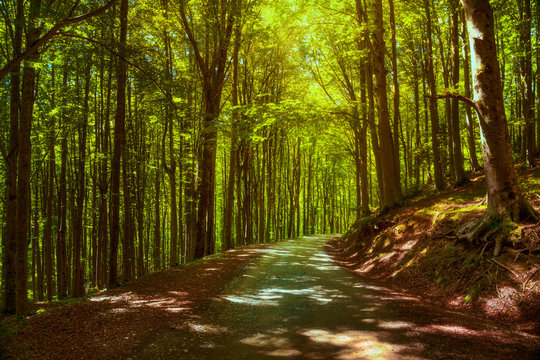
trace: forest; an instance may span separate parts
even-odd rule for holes
[[[538,223],[538,213],[529,201],[539,190],[523,191],[521,170],[534,168],[540,151],[540,3],[528,0],[107,0],[0,0],[0,48],[0,176],[1,190],[0,213],[2,310],[23,317],[32,313],[32,304],[81,297],[232,249],[310,235],[343,233],[366,218],[387,214],[421,194],[465,187],[480,174],[485,175],[486,192],[480,215],[457,230],[456,234],[496,256],[516,242],[516,226],[522,222]]]

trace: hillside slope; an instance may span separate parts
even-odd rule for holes
[[[516,244],[506,244],[500,257],[492,258],[492,249],[481,244],[472,244],[457,238],[456,232],[461,226],[482,215],[486,205],[482,204],[485,193],[485,181],[483,176],[477,176],[467,186],[438,193],[430,192],[411,200],[404,206],[393,210],[386,215],[361,219],[341,238],[337,238],[330,242],[329,250],[338,261],[350,270],[413,294],[419,295],[441,305],[473,310],[478,314],[517,322],[520,330],[540,334],[540,224],[520,224],[514,231],[522,237]],[[540,169],[520,170],[521,187],[535,209],[540,209]]]

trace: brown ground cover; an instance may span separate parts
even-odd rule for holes
[[[35,314],[20,322],[11,317],[4,317],[0,324],[0,358],[32,359],[125,359],[135,347],[159,330],[165,327],[173,328],[184,322],[197,316],[197,312],[206,306],[209,299],[216,295],[229,281],[241,273],[247,264],[259,256],[258,250],[267,246],[258,245],[240,249],[233,250],[221,255],[212,257],[196,263],[153,274],[120,287],[93,295],[81,300],[64,301],[51,304],[35,304]]]
[[[458,238],[456,232],[463,226],[482,216],[485,206],[481,204],[485,193],[484,177],[480,174],[474,178],[471,183],[461,188],[450,188],[438,194],[425,194],[409,201],[405,206],[394,209],[386,215],[365,219],[359,223],[341,239],[337,238],[330,242],[328,250],[340,264],[354,272],[393,288],[428,299],[441,306],[469,310],[477,314],[502,320],[514,322],[518,329],[540,335],[540,224],[519,224],[515,231],[521,235],[521,242],[507,245],[500,257],[493,259],[491,249],[480,244],[472,244]],[[538,167],[532,170],[520,169],[521,186],[535,209],[540,209],[540,171]]]

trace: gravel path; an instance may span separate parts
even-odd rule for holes
[[[193,320],[164,328],[136,349],[130,359],[324,359],[540,359],[540,340],[530,335],[516,332],[502,324],[491,323],[459,313],[441,310],[418,299],[371,284],[338,266],[324,251],[324,246],[331,236],[313,236],[284,242],[262,250],[263,255],[251,264],[246,272],[232,281],[219,296],[213,298],[201,307]]]

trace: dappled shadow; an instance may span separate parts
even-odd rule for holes
[[[54,308],[25,319],[20,325],[15,325],[0,338],[0,342],[6,342],[6,353],[18,359],[122,359],[127,357],[134,349],[152,340],[155,333],[164,328],[171,329],[182,326],[198,318],[200,313],[209,306],[209,299],[220,293],[224,286],[233,278],[241,274],[244,267],[258,255],[268,245],[258,245],[251,247],[238,249],[212,257],[203,261],[152,274],[114,289],[84,299],[70,300],[56,303]],[[0,359],[4,355],[0,350]]]
[[[186,322],[158,331],[151,340],[140,345],[131,357],[143,359],[163,358],[178,359],[438,359],[538,359],[538,339],[529,335],[515,332],[499,324],[490,323],[455,312],[443,311],[423,303],[419,299],[367,283],[354,275],[341,269],[322,249],[329,237],[310,237],[280,244],[271,249],[262,249],[260,257],[245,274],[232,281],[221,294],[210,301],[200,317],[193,317]]]

